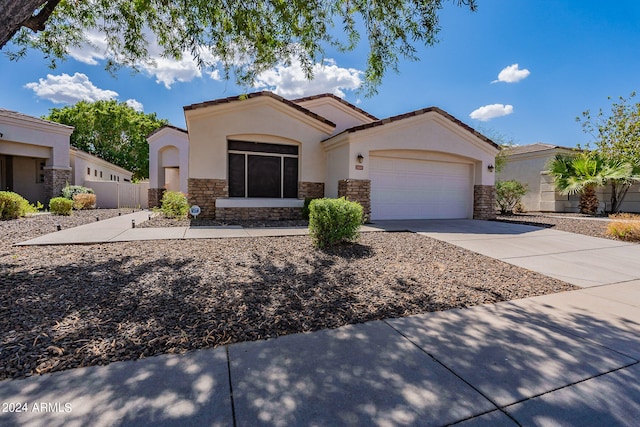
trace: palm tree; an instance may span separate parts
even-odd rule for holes
[[[550,174],[554,176],[556,190],[566,195],[580,194],[579,212],[592,215],[596,213],[599,203],[595,191],[597,187],[603,186],[610,182],[614,183],[626,180],[633,175],[633,168],[631,164],[623,162],[608,160],[596,153],[586,151],[576,155],[567,155],[559,154],[549,163],[547,168]]]

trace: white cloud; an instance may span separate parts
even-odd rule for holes
[[[46,79],[40,78],[38,82],[27,83],[25,87],[34,91],[37,96],[51,101],[54,103],[62,103],[73,104],[79,101],[83,100],[91,102],[102,100],[114,99],[118,97],[118,93],[111,90],[104,90],[97,87],[93,84],[85,74],[80,73],[76,73],[72,76],[64,73],[60,75],[54,75],[48,74]]]
[[[501,70],[498,76],[498,79],[491,82],[492,83],[503,82],[510,83],[514,83],[524,79],[530,75],[530,71],[527,69],[519,69],[519,64],[513,64],[508,66]]]
[[[313,80],[307,79],[302,68],[299,64],[293,64],[289,66],[281,65],[260,74],[256,80],[255,87],[269,89],[286,98],[301,97],[323,93],[331,93],[340,97],[345,97],[344,90],[352,90],[360,88],[362,71],[351,68],[344,68],[337,66],[334,60],[328,59],[322,64],[314,64],[313,69]]]
[[[134,99],[129,99],[124,102],[128,105],[128,106],[139,112],[143,112],[144,108],[142,103]]]
[[[494,118],[509,115],[513,113],[513,105],[495,104],[491,104],[480,107],[472,112],[469,116],[473,119],[476,119],[482,121],[487,121]]]
[[[69,48],[69,55],[73,58],[80,62],[91,65],[97,65],[99,60],[104,60],[107,56],[107,44],[105,36],[97,30],[90,30],[84,33],[85,37],[88,42],[83,44],[82,46],[73,46]]]

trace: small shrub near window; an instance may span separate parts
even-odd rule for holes
[[[25,199],[17,193],[6,191],[0,191],[0,219],[5,220],[16,219],[24,216],[28,213],[34,213],[38,211],[37,207],[32,205]]]
[[[74,196],[78,194],[94,194],[94,190],[86,187],[74,185],[73,186],[67,185],[62,190],[62,197],[70,200],[74,200]]]
[[[90,209],[94,209],[96,206],[96,194],[82,193],[84,194],[75,194],[73,197],[73,208],[77,210]]]
[[[621,240],[632,241],[640,241],[640,220],[627,220],[623,221],[613,221],[608,224],[607,230],[607,234],[615,237]]]
[[[496,201],[502,215],[503,214],[512,214],[514,210],[521,204],[521,198],[528,192],[527,185],[515,180],[510,180],[506,181],[496,181]]]
[[[345,242],[357,240],[359,228],[363,222],[363,207],[357,202],[353,202],[349,201],[344,198],[334,199],[324,198],[311,201],[309,207],[309,226],[310,234],[316,247],[321,248],[330,247]]]
[[[72,211],[74,202],[73,201],[63,197],[57,197],[51,199],[49,203],[49,209],[51,213],[58,215],[70,215]]]
[[[180,192],[172,191],[165,191],[161,200],[161,211],[167,218],[182,218],[186,217],[189,210],[189,207],[186,195]]]

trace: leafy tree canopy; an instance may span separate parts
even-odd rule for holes
[[[274,0],[254,1],[236,0],[212,1],[190,0],[177,1],[161,0],[0,0],[0,49],[11,39],[20,50],[8,53],[13,60],[23,56],[28,48],[40,49],[52,63],[67,56],[70,48],[87,42],[87,32],[96,30],[106,36],[107,69],[113,69],[120,65],[133,66],[150,60],[149,47],[151,41],[156,41],[163,50],[163,56],[179,59],[186,53],[193,55],[202,69],[217,68],[220,63],[227,79],[233,71],[239,84],[250,86],[257,74],[280,63],[288,64],[297,59],[311,79],[313,64],[322,60],[327,46],[348,52],[360,43],[362,31],[369,47],[364,89],[369,94],[374,93],[384,74],[390,68],[396,70],[400,58],[417,60],[415,44],[434,45],[439,29],[438,11],[449,1],[460,7],[476,11],[476,0]]]
[[[90,102],[81,101],[74,105],[61,108],[52,108],[45,119],[75,127],[71,137],[71,145],[80,149],[133,172],[133,179],[142,179],[149,177],[149,148],[145,137],[156,129],[168,124],[167,120],[157,118],[155,113],[147,114],[137,111],[125,103],[119,103],[115,100]]]
[[[601,108],[595,116],[588,110],[575,120],[581,123],[584,131],[594,137],[594,143],[601,154],[610,159],[630,163],[635,167],[640,167],[640,102],[634,102],[636,93],[632,92],[628,98],[619,97],[618,102],[613,102],[611,106],[611,114],[606,114]]]

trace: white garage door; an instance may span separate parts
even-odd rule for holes
[[[381,157],[371,156],[370,161],[371,197],[371,220],[396,219],[450,219],[470,217],[473,193],[472,176],[472,165],[468,164]]]

